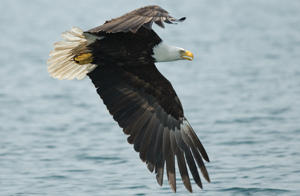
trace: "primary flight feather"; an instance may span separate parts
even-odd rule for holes
[[[106,22],[100,26],[84,32],[80,29],[75,27],[61,35],[63,40],[54,44],[54,49],[50,54],[48,62],[48,71],[52,77],[59,79],[83,79],[86,75],[91,79],[104,103],[111,114],[125,133],[129,135],[128,142],[134,145],[134,149],[138,152],[142,161],[146,162],[148,169],[155,172],[158,184],[162,185],[165,167],[168,181],[173,191],[176,191],[175,156],[182,180],[187,190],[192,191],[188,169],[197,185],[202,189],[202,184],[199,174],[199,168],[206,181],[210,181],[208,173],[202,159],[209,161],[206,151],[184,115],[183,109],[179,99],[170,82],[156,69],[155,62],[182,60],[193,60],[193,54],[189,51],[178,47],[167,45],[152,29],[153,22],[163,28],[165,22],[170,24],[184,21],[186,18],[176,19],[169,15],[167,11],[158,6],[147,6],[135,10],[124,15]]]

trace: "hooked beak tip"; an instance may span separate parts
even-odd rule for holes
[[[192,61],[194,57],[193,53],[187,50],[184,50],[186,51],[182,54],[182,58],[187,60]]]

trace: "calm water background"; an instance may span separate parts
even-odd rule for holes
[[[300,195],[300,0],[235,0],[143,1],[139,0],[121,1],[104,1],[98,0],[76,1],[1,0],[0,5],[0,132],[0,195],[152,195],[173,195],[165,178],[163,189],[158,186],[154,175],[149,172],[131,146],[127,144],[126,137],[108,113],[89,79],[81,81],[60,81],[50,78],[46,70],[46,60],[54,42],[60,39],[60,33],[76,25],[86,30],[101,24],[106,20],[141,6],[152,4],[159,4],[176,16],[187,16],[187,21],[179,25],[167,26],[166,30],[155,28],[162,38],[168,42],[193,51],[196,58],[191,62],[183,61],[158,65],[159,69],[172,83],[182,101],[187,117],[205,146],[212,162],[207,165],[212,180],[210,184],[205,183],[202,191],[193,185],[195,195]],[[188,194],[178,178],[178,195]]]

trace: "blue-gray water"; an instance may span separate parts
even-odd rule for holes
[[[192,62],[183,61],[158,65],[162,73],[171,81],[181,100],[187,117],[206,148],[211,160],[207,165],[213,183],[204,183],[204,191],[193,185],[194,195],[300,195],[300,0],[227,0],[191,0],[147,1],[143,0],[115,1],[87,0],[83,1],[1,0],[0,5],[0,191],[0,195],[76,195],[80,196],[95,195],[173,195],[165,178],[163,189],[158,186],[154,175],[147,170],[145,164],[141,162],[138,155],[126,141],[126,137],[108,113],[89,79],[81,81],[60,81],[50,78],[46,70],[46,60],[54,42],[60,39],[60,33],[74,26],[88,29],[101,24],[106,20],[141,6],[150,4],[159,4],[177,17],[187,16],[187,21],[178,25],[168,26],[165,30],[154,28],[167,42],[193,51],[195,58]],[[187,192],[178,177],[178,195],[185,195]]]

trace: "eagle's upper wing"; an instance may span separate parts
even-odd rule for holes
[[[196,163],[200,169],[205,179],[209,182],[209,177],[202,158],[209,162],[209,159],[205,150],[192,128],[184,116],[181,104],[171,84],[157,69],[154,64],[150,64],[137,67],[133,66],[115,66],[107,64],[101,64],[95,70],[88,74],[97,89],[98,93],[107,107],[110,113],[126,134],[129,134],[128,141],[130,144],[134,144],[134,148],[139,154],[141,159],[146,162],[148,167],[151,172],[155,171],[158,184],[162,185],[164,169],[166,163],[166,167],[168,180],[173,190],[176,191],[175,164],[175,155],[177,158],[177,163],[182,180],[186,188],[190,191],[192,190],[186,164],[186,162],[196,183],[201,187],[202,186]]]
[[[147,6],[132,11],[120,17],[107,21],[102,25],[92,29],[86,32],[93,33],[105,32],[109,33],[126,32],[130,31],[135,33],[141,26],[145,26],[146,28],[151,29],[153,22],[154,22],[158,25],[163,28],[164,26],[163,22],[170,23],[179,22],[185,20],[185,17],[179,19],[175,19],[175,18],[169,15],[167,11],[158,6]]]

